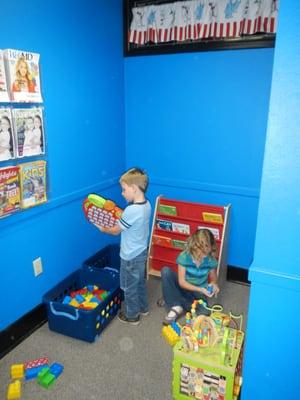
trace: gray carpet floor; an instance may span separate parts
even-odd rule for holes
[[[42,326],[12,351],[0,360],[0,399],[6,399],[7,386],[11,382],[10,375],[10,366],[44,356],[49,357],[50,363],[57,362],[64,365],[64,372],[49,389],[45,389],[37,384],[36,380],[22,381],[22,400],[72,400],[76,399],[85,400],[166,400],[172,399],[172,348],[161,335],[162,321],[165,314],[165,309],[156,307],[156,301],[161,295],[160,279],[151,277],[148,282],[148,288],[150,307],[150,314],[143,318],[139,326],[129,326],[120,322],[116,317],[102,333],[99,340],[92,344],[81,341],[50,331],[47,324]],[[219,295],[215,302],[223,305],[225,313],[231,311],[235,314],[243,313],[245,329],[248,304],[249,286],[230,282],[225,282]]]

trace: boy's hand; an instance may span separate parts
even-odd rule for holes
[[[95,224],[95,225],[101,232],[105,233],[105,228],[102,226]]]

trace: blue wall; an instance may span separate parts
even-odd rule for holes
[[[126,58],[125,63],[126,148],[127,165],[137,164],[143,166],[148,171],[151,181],[150,194],[152,198],[161,193],[171,197],[221,205],[232,204],[231,231],[229,242],[229,264],[247,269],[252,261],[262,165],[264,150],[274,49],[260,49],[258,50],[224,51]]]
[[[90,192],[97,191],[120,202],[120,192],[116,180],[125,167],[124,104],[124,81],[122,35],[122,0],[89,2],[74,0],[64,0],[55,5],[50,1],[31,0],[27,2],[12,0],[1,2],[1,26],[0,49],[13,48],[41,53],[41,75],[45,112],[45,127],[47,138],[47,158],[49,169],[49,203],[7,218],[0,220],[1,296],[10,305],[1,307],[0,316],[0,331],[39,304],[44,293],[71,271],[81,266],[81,262],[107,243],[113,241],[111,237],[103,235],[84,219],[81,207],[82,199]],[[40,255],[45,273],[36,278],[33,274],[32,261]]]
[[[299,399],[300,344],[299,339],[300,322],[298,315],[300,292],[300,274],[299,270],[300,260],[299,245],[300,223],[300,208],[299,204],[300,192],[300,137],[299,133],[300,119],[300,59],[299,28],[300,6],[291,0],[280,2],[280,17],[277,35],[267,136],[258,217],[257,232],[255,246],[254,261],[250,268],[251,287],[245,359],[243,399],[285,399],[294,400]]]

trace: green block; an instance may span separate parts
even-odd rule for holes
[[[52,373],[48,372],[39,382],[39,384],[45,388],[50,388],[48,387],[52,386],[56,379],[56,378]]]

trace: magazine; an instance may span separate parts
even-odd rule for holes
[[[186,224],[173,222],[172,225],[172,230],[175,232],[177,232],[189,235],[190,233],[190,226]]]
[[[207,226],[202,226],[202,225],[197,227],[198,231],[200,229],[207,229],[211,231],[217,241],[218,240],[220,239],[220,233],[218,228],[215,228]]]
[[[21,208],[26,208],[38,205],[47,201],[46,186],[46,161],[40,160],[19,165],[20,175],[21,199]]]
[[[156,227],[163,230],[172,231],[172,222],[170,221],[157,218],[156,221]]]
[[[12,102],[31,102],[40,103],[44,100],[42,100],[40,84],[39,54],[30,52],[12,49],[3,50],[7,82],[7,84]]]
[[[43,123],[43,107],[33,107],[31,108],[20,108],[12,110],[13,117],[14,131],[16,147],[16,157],[21,158],[21,157],[41,155],[45,153],[44,124]]]
[[[8,160],[15,158],[15,147],[14,142],[13,127],[11,109],[7,107],[0,107],[0,162]]]
[[[20,196],[19,173],[19,168],[16,166],[10,166],[6,167],[0,168],[0,217],[6,216],[17,211],[20,207]]]
[[[3,52],[4,51],[0,50],[0,102],[9,102],[10,100],[7,88],[6,74],[5,72],[4,59]]]

